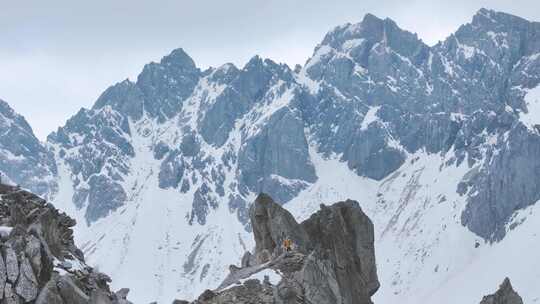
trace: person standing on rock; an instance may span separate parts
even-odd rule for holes
[[[284,239],[283,244],[284,249],[285,247],[286,252],[290,252],[292,249],[292,240],[288,237]]]

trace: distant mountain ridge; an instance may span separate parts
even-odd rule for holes
[[[292,71],[288,66],[255,56],[242,69],[230,64],[202,71],[181,48],[156,63],[147,64],[135,82],[126,80],[107,89],[90,109],[82,109],[47,139],[47,144],[36,146],[38,162],[50,182],[39,188],[23,177],[10,178],[42,195],[49,193],[60,207],[87,225],[79,229],[80,243],[89,260],[113,275],[114,283],[132,287],[135,301],[193,297],[212,284],[219,284],[228,265],[254,243],[249,234],[248,207],[260,191],[268,193],[301,219],[316,210],[320,201],[336,201],[351,198],[373,203],[364,210],[376,224],[376,244],[382,287],[374,301],[400,299],[412,304],[431,295],[432,299],[467,300],[499,283],[500,277],[480,280],[460,295],[449,292],[459,279],[474,277],[487,269],[511,277],[525,299],[535,298],[532,266],[537,265],[527,244],[536,244],[534,234],[540,190],[540,38],[540,23],[481,8],[472,20],[445,40],[430,48],[415,35],[399,28],[394,21],[367,14],[360,23],[340,26],[329,32],[300,71]],[[524,254],[510,269],[489,269],[488,264],[522,247]],[[136,282],[136,277],[155,277],[154,282]],[[4,172],[16,162],[0,163]],[[141,265],[150,256],[156,265]],[[0,150],[11,151],[7,144]]]
[[[53,155],[35,136],[30,126],[23,116],[18,114],[4,101],[0,99],[0,178],[5,182],[9,182],[22,185],[30,189],[35,193],[45,197],[53,197],[58,190],[55,178],[57,173],[56,162]]]

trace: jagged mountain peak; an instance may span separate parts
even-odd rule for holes
[[[531,22],[524,18],[515,15],[486,8],[480,8],[477,12],[472,19],[472,24],[475,26],[492,26],[498,24],[508,24],[512,23],[516,26],[520,27]]]
[[[130,81],[129,79],[125,79],[125,80],[114,85],[106,89],[99,97],[93,105],[92,109],[100,109],[107,105],[111,106],[112,108],[117,109],[121,112],[126,114],[131,117],[137,119],[142,116],[142,100],[143,98],[142,93],[135,82]]]
[[[249,60],[243,68],[242,71],[247,72],[269,72],[277,75],[281,77],[286,74],[290,74],[293,72],[288,65],[284,63],[278,63],[269,58],[263,58],[258,55],[255,55]]]
[[[244,67],[244,69],[249,69],[252,67],[263,66],[264,64],[264,59],[259,55],[254,55],[248,61]]]
[[[495,293],[490,295],[484,296],[480,304],[523,304],[523,300],[521,297],[513,288],[509,278],[507,276],[499,287],[499,288]]]
[[[155,118],[162,122],[174,116],[181,110],[183,102],[193,91],[199,80],[204,74],[196,65],[192,58],[181,48],[173,50],[169,55],[163,57],[159,63],[152,62],[144,66],[143,71],[138,75],[136,83],[127,79],[108,88],[98,99],[94,104],[93,109],[98,109],[107,105],[135,120],[139,120],[146,114],[148,117]]]
[[[338,26],[327,34],[319,46],[328,45],[336,49],[345,51],[354,47],[364,40],[370,45],[381,44],[387,47],[393,48],[399,52],[402,48],[404,43],[419,43],[420,41],[416,35],[400,28],[393,19],[387,18],[383,19],[371,14],[366,14],[361,22],[353,24],[349,23],[342,26]],[[406,51],[404,55],[409,55],[410,51]]]
[[[225,84],[229,83],[239,74],[241,70],[232,63],[227,63],[215,68],[209,68],[206,73],[208,78],[211,82],[215,82],[219,84]]]
[[[186,68],[187,69],[196,69],[196,65],[193,59],[187,54],[183,48],[178,48],[174,50],[169,54],[170,55],[165,56],[161,59],[160,64],[169,66],[182,67]]]
[[[57,168],[52,155],[35,136],[31,127],[23,116],[15,112],[7,102],[0,100],[0,172],[5,180],[18,184],[44,197],[52,197],[57,190],[57,186],[54,176],[57,172]]]
[[[15,112],[13,108],[4,100],[0,99],[0,105],[1,125],[3,129],[8,129],[12,126],[16,126],[24,131],[29,133],[29,135],[35,138],[32,130],[30,126],[26,120],[23,116]]]
[[[466,58],[474,57],[476,48],[478,54],[489,57],[494,61],[504,61],[504,69],[510,69],[518,61],[523,57],[529,56],[540,52],[540,42],[538,38],[540,34],[540,23],[531,21],[525,19],[511,14],[485,9],[480,9],[474,16],[471,22],[460,27],[455,34],[450,36],[446,41],[457,40],[458,44],[464,45],[469,48],[466,52]]]

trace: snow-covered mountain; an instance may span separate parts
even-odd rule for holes
[[[27,122],[24,117],[17,113],[4,101],[0,99],[0,177],[3,183],[18,185],[46,198],[53,197],[57,190],[57,186],[55,177],[57,173],[55,160],[53,154],[44,147],[35,136],[30,126]]]
[[[366,15],[360,23],[340,26],[329,32],[303,67],[298,70],[255,56],[242,69],[231,64],[202,71],[181,48],[156,63],[147,64],[135,82],[126,80],[107,89],[90,109],[82,109],[48,138],[44,155],[55,155],[48,171],[56,177],[44,193],[54,193],[54,203],[79,220],[78,241],[89,261],[112,275],[114,284],[132,287],[131,297],[137,304],[153,301],[166,304],[174,298],[190,298],[221,282],[231,264],[255,245],[249,233],[248,209],[258,192],[266,192],[303,220],[321,204],[350,198],[358,200],[375,225],[377,263],[381,287],[374,300],[381,303],[475,303],[508,275],[526,303],[540,299],[536,286],[540,283],[537,234],[540,218],[540,122],[540,24],[510,15],[483,9],[442,43],[429,47],[415,35],[399,28],[392,20]]]

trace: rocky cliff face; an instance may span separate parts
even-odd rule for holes
[[[275,202],[268,195],[262,194],[257,197],[250,213],[256,246],[253,257],[248,251],[244,256],[241,268],[231,265],[231,272],[216,291],[206,290],[195,303],[314,303],[323,304],[327,303],[362,304],[372,303],[371,296],[379,289],[379,282],[377,277],[374,247],[374,231],[372,222],[362,211],[357,202],[348,200],[328,207],[321,204],[321,210],[314,214],[307,220],[299,224],[294,219],[291,214]],[[284,251],[282,244],[285,237],[294,241],[293,251]],[[261,280],[254,279],[262,275],[265,279]]]
[[[499,288],[494,294],[485,296],[479,304],[524,304],[522,299],[517,292],[515,292],[508,278],[506,278],[500,286]]]
[[[128,289],[116,293],[111,292],[109,286],[110,278],[85,264],[83,253],[74,245],[72,228],[76,222],[64,213],[61,213],[50,204],[38,197],[17,187],[0,184],[0,291],[0,302],[4,304],[32,303],[39,304],[130,304],[126,299]]]

